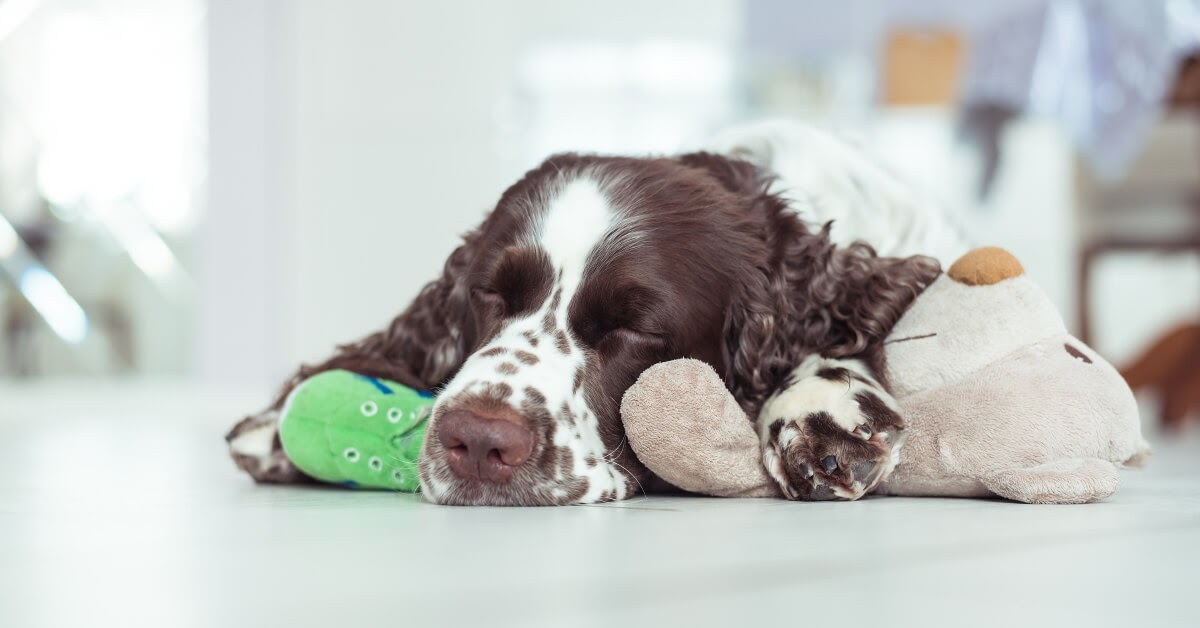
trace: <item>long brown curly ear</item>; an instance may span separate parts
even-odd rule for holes
[[[293,387],[313,375],[330,369],[345,369],[364,375],[387,379],[418,389],[432,389],[452,377],[461,366],[475,336],[473,317],[469,315],[469,290],[463,280],[474,257],[479,233],[473,232],[464,237],[464,242],[450,255],[439,278],[427,284],[404,312],[391,321],[387,328],[354,342],[339,346],[334,356],[319,364],[302,366],[285,384],[274,405],[280,408]]]
[[[942,272],[937,259],[925,256],[902,258],[879,257],[871,246],[860,241],[845,247],[836,247],[829,240],[830,225],[826,224],[818,235],[793,246],[784,266],[798,327],[793,331],[823,355],[830,357],[860,356],[879,346],[911,303]]]
[[[940,272],[940,264],[933,258],[921,256],[902,258],[880,258],[870,246],[860,242],[839,249],[829,239],[830,224],[813,234],[781,202],[766,204],[768,227],[763,231],[771,253],[759,276],[746,278],[726,320],[726,343],[730,354],[727,384],[749,414],[754,417],[764,401],[804,357],[814,352],[830,357],[862,357],[879,372],[882,365],[882,342],[909,305]]]

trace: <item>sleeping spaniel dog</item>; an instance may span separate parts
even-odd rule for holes
[[[882,377],[882,341],[909,304],[941,272],[937,260],[924,256],[882,257],[855,232],[870,234],[893,255],[938,249],[944,239],[942,220],[902,193],[890,177],[836,137],[801,127],[755,129],[715,152],[696,152],[668,158],[637,158],[568,154],[552,156],[505,191],[490,214],[449,257],[443,270],[387,328],[344,346],[322,364],[300,367],[271,408],[238,424],[228,438],[236,463],[261,482],[305,481],[287,459],[275,434],[277,417],[289,391],[306,378],[329,369],[345,369],[438,393],[420,460],[421,493],[435,503],[468,505],[560,505],[620,500],[661,485],[626,446],[619,408],[623,394],[649,365],[687,356],[712,364],[750,417],[757,417],[765,467],[790,499],[859,499],[885,478],[893,466],[905,425]],[[785,172],[780,146],[804,154],[804,168]]]

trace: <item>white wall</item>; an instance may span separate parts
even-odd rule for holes
[[[224,383],[243,382],[249,385],[264,385],[279,368],[284,349],[281,328],[286,295],[280,281],[285,271],[283,248],[294,230],[290,212],[283,201],[285,189],[279,121],[287,114],[287,95],[279,78],[280,63],[286,55],[282,38],[286,16],[280,5],[270,0],[210,0],[208,13],[209,41],[209,135],[208,201],[204,220],[199,226],[196,251],[197,307],[196,370],[202,377]]]
[[[335,343],[352,339],[385,324],[436,273],[460,234],[477,223],[502,191],[527,164],[514,163],[496,142],[512,140],[498,131],[501,106],[510,95],[520,54],[527,44],[540,40],[670,38],[732,43],[741,31],[739,0],[580,3],[545,0],[415,2],[387,0],[335,1],[210,0],[210,196],[201,281],[200,371],[210,379],[259,384],[280,378],[298,362],[328,355]]]

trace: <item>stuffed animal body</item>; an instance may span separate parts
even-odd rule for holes
[[[1049,299],[1025,274],[1016,259],[1002,249],[986,248],[967,253],[918,297],[886,339],[887,378],[907,425],[897,467],[875,492],[896,495],[981,497],[994,495],[1029,503],[1083,503],[1105,498],[1118,489],[1118,468],[1142,466],[1151,452],[1141,435],[1136,403],[1128,386],[1112,366],[1069,333]],[[710,366],[695,360],[675,360],[649,368],[625,395],[621,410],[629,441],[643,463],[660,477],[686,490],[720,496],[764,497],[781,494],[761,465],[760,445],[751,424]]]

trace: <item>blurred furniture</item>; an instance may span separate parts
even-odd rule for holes
[[[956,101],[967,48],[963,35],[951,30],[905,30],[895,30],[888,35],[884,47],[881,96],[884,104],[906,106],[951,105]]]
[[[46,364],[39,361],[45,348],[39,344],[39,335],[46,327],[26,295],[22,291],[19,280],[13,280],[13,290],[0,293],[0,375],[33,376],[46,372]],[[124,373],[134,371],[138,365],[132,316],[126,299],[119,295],[102,295],[81,303],[94,331],[102,333],[109,351],[103,360],[105,370]],[[66,232],[65,225],[48,211],[41,211],[35,220],[15,226],[18,237],[36,262],[59,275],[53,262],[65,248],[70,248],[72,241],[63,242]],[[89,262],[98,259],[101,253],[98,246],[94,251],[89,251]],[[95,351],[100,345],[92,344],[80,351]],[[95,268],[100,264],[90,264],[87,268]]]
[[[1083,237],[1078,270],[1079,307],[1078,332],[1082,341],[1092,343],[1091,283],[1096,261],[1106,254],[1124,251],[1146,251],[1162,253],[1200,253],[1200,56],[1186,58],[1168,95],[1168,114],[1150,131],[1142,153],[1131,165],[1125,177],[1116,183],[1100,183],[1081,167],[1079,187],[1081,201]],[[1122,372],[1133,389],[1152,389],[1160,395],[1160,419],[1166,427],[1179,427],[1192,410],[1200,410],[1200,323],[1177,326],[1156,340]],[[1200,291],[1200,285],[1180,288]]]
[[[1181,426],[1190,411],[1200,409],[1200,324],[1184,324],[1174,328],[1159,338],[1126,368],[1121,371],[1131,388],[1135,390],[1152,389],[1158,392],[1160,399],[1160,416],[1165,427],[1174,428]]]
[[[31,376],[36,370],[36,348],[34,340],[40,322],[37,314],[19,291],[15,289],[4,302],[5,311],[3,335],[0,345],[0,355],[4,356],[3,370],[18,376]],[[44,215],[41,220],[29,225],[17,226],[17,233],[36,259],[44,260],[52,246],[56,233],[57,224]]]

